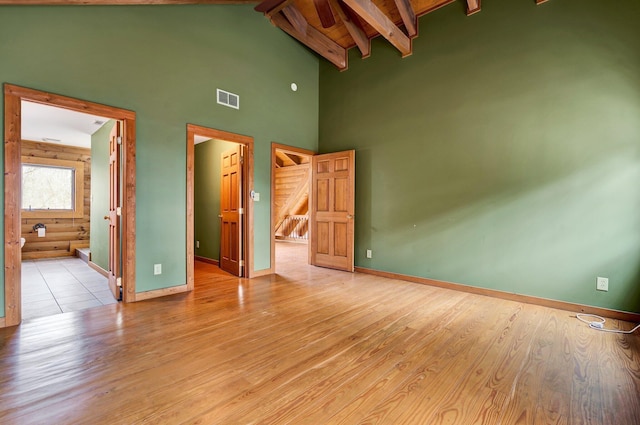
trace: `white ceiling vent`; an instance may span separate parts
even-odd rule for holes
[[[217,103],[226,106],[236,109],[239,109],[239,95],[235,94],[219,89],[217,89]]]

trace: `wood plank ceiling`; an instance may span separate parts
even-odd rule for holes
[[[342,71],[348,68],[348,50],[356,46],[364,59],[371,54],[371,38],[381,35],[399,51],[402,58],[412,54],[412,39],[418,36],[418,17],[451,3],[457,0],[265,0],[261,1],[241,0],[0,0],[0,5],[117,5],[192,4],[237,4],[258,3],[254,10],[262,13],[276,26],[329,61]],[[471,15],[481,11],[481,0],[466,0],[466,14]],[[544,3],[548,0],[530,0],[538,4]]]

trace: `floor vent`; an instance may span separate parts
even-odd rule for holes
[[[236,109],[239,109],[239,95],[235,94],[219,89],[217,89],[217,103],[226,106]]]

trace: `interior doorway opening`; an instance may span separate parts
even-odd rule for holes
[[[122,130],[120,142],[122,149],[123,205],[118,206],[118,216],[122,226],[122,235],[118,242],[122,249],[124,260],[116,272],[124,302],[135,302],[135,233],[129,230],[135,229],[135,113],[130,111],[67,97],[11,85],[5,83],[4,92],[5,114],[4,118],[5,126],[4,160],[5,210],[4,244],[5,266],[5,317],[0,319],[0,327],[18,325],[22,319],[22,254],[23,208],[21,195],[22,191],[22,110],[25,102],[103,117],[120,123]],[[43,226],[33,226],[44,230],[45,223],[35,223]],[[27,210],[23,216],[27,218],[32,214]],[[68,212],[73,221],[75,212]],[[56,243],[50,246],[55,247]]]
[[[272,226],[271,230],[272,250],[272,270],[276,271],[279,264],[309,264],[309,241],[312,229],[309,220],[310,185],[311,179],[311,162],[314,152],[310,150],[272,143],[271,162],[271,172]]]
[[[250,277],[253,272],[253,211],[250,193],[253,183],[253,139],[250,137],[195,125],[188,123],[187,130],[187,283],[193,290],[195,260],[212,264],[231,274],[240,277]]]
[[[117,122],[103,117],[22,100],[21,105],[21,165],[22,169],[21,226],[21,273],[22,317],[28,319],[81,310],[116,303],[119,298],[114,297],[108,286],[109,257],[108,252],[107,227],[103,219],[109,197],[108,162],[108,135]]]

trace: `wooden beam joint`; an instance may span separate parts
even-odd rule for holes
[[[400,14],[408,36],[411,38],[415,38],[418,33],[418,22],[417,17],[413,8],[411,4],[410,0],[394,0],[398,10]]]
[[[406,35],[370,0],[342,0],[348,6],[399,50],[402,56],[405,57],[412,54],[412,43],[410,38]]]
[[[284,16],[283,11],[270,17],[271,21],[278,27],[297,40],[328,60],[341,70],[345,70],[347,67],[348,59],[347,50],[308,24],[305,34],[299,30]],[[287,7],[292,7],[295,5],[291,5]]]
[[[337,12],[345,27],[356,44],[361,53],[362,58],[368,58],[371,53],[371,42],[356,14],[347,6],[342,4],[342,2],[337,0],[332,0],[333,9]]]
[[[469,16],[481,11],[481,0],[467,0],[467,6],[466,15]]]

